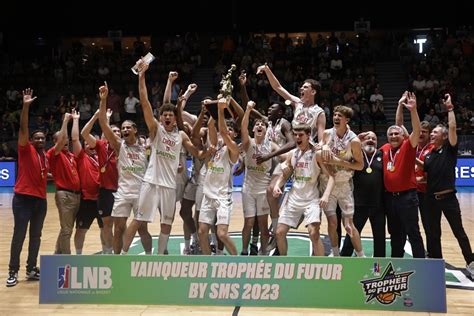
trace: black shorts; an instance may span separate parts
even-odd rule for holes
[[[114,203],[114,196],[113,194],[115,191],[103,188],[100,188],[99,193],[98,201],[97,202],[98,212],[101,217],[106,217],[111,216],[112,211]]]
[[[80,204],[79,210],[76,217],[76,229],[89,229],[94,219],[97,219],[97,222],[100,228],[104,227],[102,219],[99,215],[98,210],[98,204],[97,200],[85,200],[81,199]]]

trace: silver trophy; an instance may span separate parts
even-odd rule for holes
[[[149,52],[147,55],[146,55],[140,60],[144,61],[142,62],[148,65],[154,60],[155,60],[155,56]],[[134,74],[137,75],[140,69],[139,68],[139,63],[137,62],[131,69]]]

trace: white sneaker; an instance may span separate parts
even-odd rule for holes
[[[470,262],[470,263],[466,265],[466,269],[467,271],[470,275],[471,279],[474,279],[474,261]]]

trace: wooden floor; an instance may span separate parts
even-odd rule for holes
[[[38,304],[39,282],[28,282],[24,280],[24,266],[26,261],[28,240],[25,240],[21,260],[20,283],[12,288],[7,288],[4,284],[0,285],[0,315],[69,315],[73,314],[122,315],[232,315],[234,307],[216,307],[133,305],[42,305]],[[13,228],[13,217],[11,209],[11,194],[4,193],[0,195],[0,267],[0,282],[5,282],[7,275],[11,240]],[[266,315],[279,316],[326,314],[349,315],[355,314],[362,315],[380,315],[382,311],[369,311],[318,309],[276,308],[264,308],[242,307],[237,315]],[[48,212],[44,227],[40,254],[52,254],[59,229],[57,209],[54,200],[54,193],[48,193]],[[447,289],[448,315],[474,315],[474,291],[454,289]],[[444,256],[447,262],[457,267],[464,267],[465,265],[459,246],[444,217],[442,223],[443,234],[442,239]],[[474,247],[474,193],[457,193],[461,205],[464,226]],[[101,250],[98,230],[94,222],[86,238],[83,254],[92,254]],[[234,193],[235,199],[230,231],[240,231],[243,223],[240,193]],[[172,234],[182,234],[182,222],[178,215],[174,224]],[[159,235],[159,230],[158,224],[154,223],[150,228],[152,235]],[[370,224],[366,226],[361,236],[370,236]],[[405,312],[383,312],[387,315],[409,315]],[[326,233],[326,223],[322,224],[322,233]],[[412,313],[418,315],[430,313]]]

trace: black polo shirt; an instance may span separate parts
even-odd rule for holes
[[[457,162],[458,144],[451,146],[448,140],[438,150],[433,149],[426,157],[424,161],[424,169],[427,174],[427,193],[431,194],[449,189],[455,189],[455,169]]]

